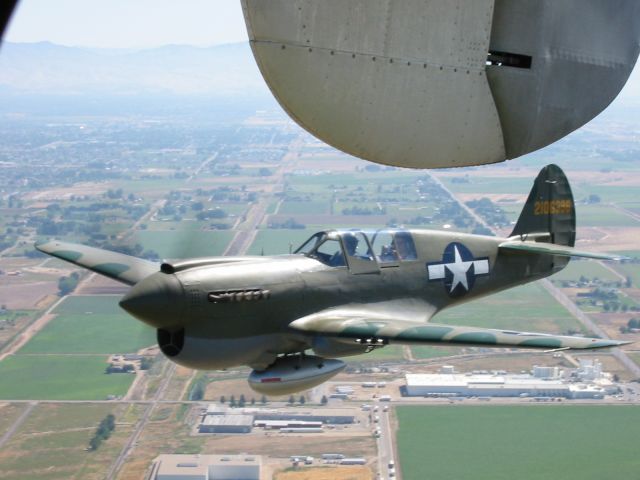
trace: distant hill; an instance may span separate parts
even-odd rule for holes
[[[216,95],[267,95],[268,91],[255,63],[248,44],[242,43],[203,48],[188,46],[171,45],[147,50],[131,50],[93,49],[61,46],[46,42],[38,43],[13,43],[5,42],[0,51],[0,89],[21,94],[70,95],[80,94],[133,95],[141,94]]]

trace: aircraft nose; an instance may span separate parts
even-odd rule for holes
[[[167,274],[158,272],[150,276],[133,286],[131,290],[122,298],[119,304],[123,309],[136,318],[156,328],[165,328],[178,326],[182,323],[185,307],[185,297],[181,282],[172,274]]]

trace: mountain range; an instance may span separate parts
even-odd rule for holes
[[[268,90],[259,72],[248,44],[240,43],[204,48],[176,45],[171,45],[145,50],[125,50],[95,49],[62,46],[46,42],[34,43],[15,43],[5,42],[0,51],[0,90],[22,94],[69,95],[82,94],[129,95],[148,94],[209,95],[267,95]]]

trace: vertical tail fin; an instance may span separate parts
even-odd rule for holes
[[[551,164],[541,170],[535,181],[526,203],[511,235],[525,237],[531,234],[548,234],[548,238],[543,241],[559,245],[574,246],[576,233],[576,225],[575,204],[569,183],[563,171],[557,165]]]

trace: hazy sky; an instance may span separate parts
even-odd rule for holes
[[[152,47],[169,44],[184,44],[204,46],[242,41],[248,39],[239,0],[20,0],[19,5],[4,39],[13,42],[29,42],[48,41],[62,45],[116,48],[129,48]]]

